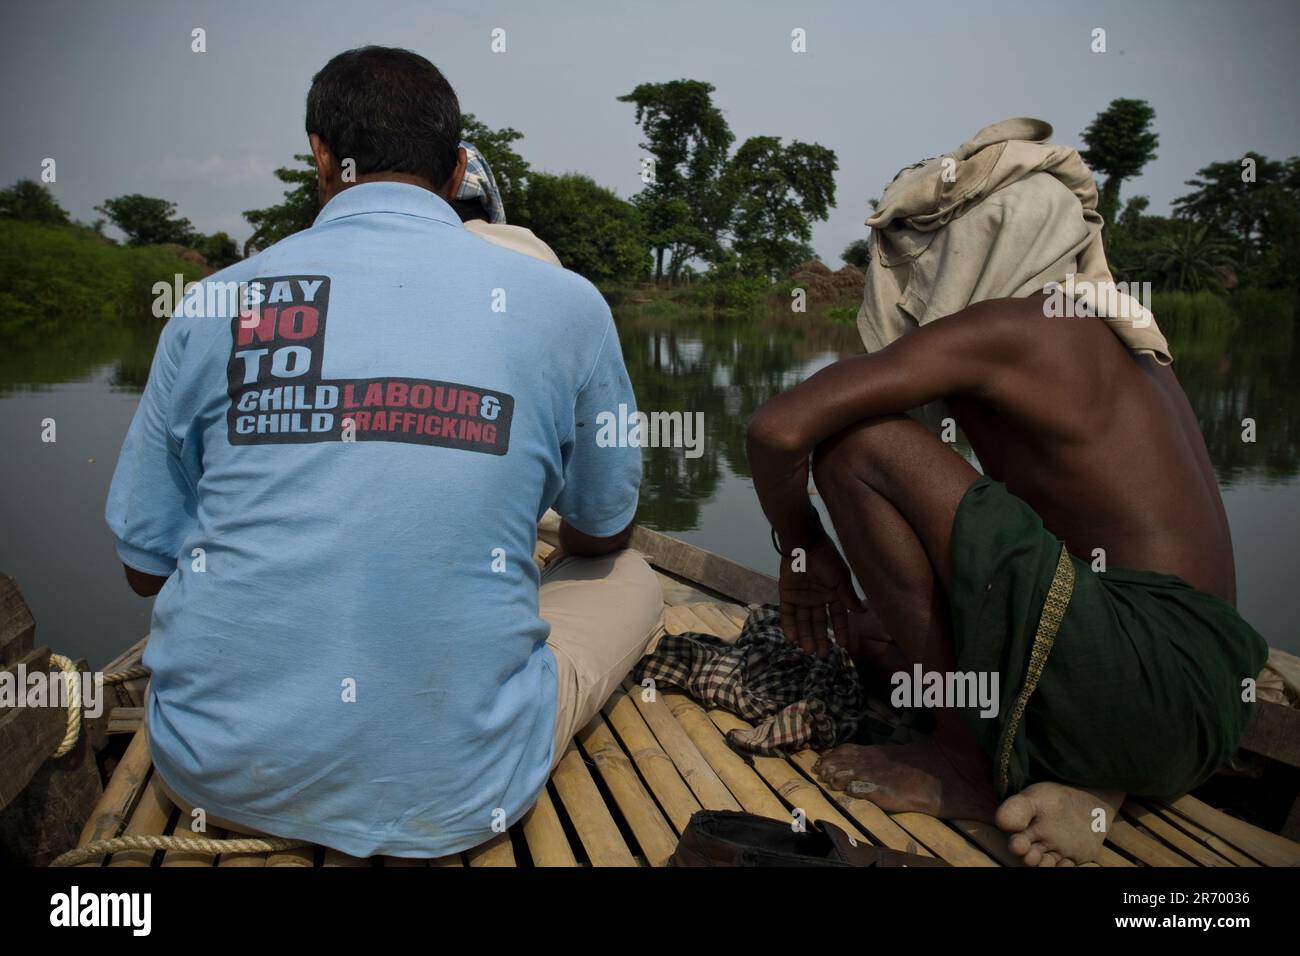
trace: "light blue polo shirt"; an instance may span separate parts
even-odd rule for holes
[[[596,417],[635,404],[610,312],[595,287],[571,272],[498,247],[464,230],[450,206],[428,191],[406,184],[372,183],[351,186],[326,204],[313,227],[211,277],[190,293],[162,331],[143,398],[125,440],[110,491],[106,516],[125,564],[168,579],[157,600],[144,662],[153,672],[147,713],[155,765],[177,795],[214,816],[286,837],[307,839],[356,855],[443,856],[480,844],[523,815],[543,789],[552,759],[556,698],[555,664],[538,611],[538,571],[532,559],[536,521],[551,506],[588,535],[615,535],[634,518],[640,478],[640,449],[598,444]]]

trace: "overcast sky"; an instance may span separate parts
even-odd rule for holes
[[[142,0],[6,1],[0,41],[0,185],[39,175],[44,157],[57,160],[56,197],[77,219],[93,220],[93,207],[108,197],[137,192],[171,199],[203,231],[225,230],[242,241],[251,231],[240,213],[278,201],[283,189],[271,172],[305,149],[303,106],[311,75],[342,49],[371,43],[405,46],[431,58],[449,77],[465,109],[492,126],[514,126],[526,135],[517,147],[535,169],[584,172],[627,198],[639,189],[640,138],[631,106],[615,100],[639,83],[688,78],[709,81],[738,141],[762,133],[822,143],[838,154],[837,207],[813,235],[818,254],[835,267],[844,245],[865,234],[866,205],[901,166],[954,148],[988,122],[1023,114],[1052,122],[1056,141],[1079,145],[1079,133],[1113,97],[1146,98],[1157,111],[1158,157],[1124,193],[1149,195],[1154,211],[1164,211],[1199,167],[1253,150],[1276,159],[1300,153],[1296,39],[1300,34],[1300,0],[1070,2],[991,0],[983,3],[754,0],[630,0],[475,3],[404,0],[163,2]],[[191,30],[206,29],[207,53],[191,53]],[[806,30],[807,53],[791,52],[791,30]],[[506,53],[491,52],[491,30],[506,30]],[[1106,29],[1107,52],[1091,52],[1092,30]]]

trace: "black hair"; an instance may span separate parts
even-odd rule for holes
[[[306,132],[317,134],[338,160],[353,159],[357,175],[384,172],[400,172],[422,177],[439,189],[451,178],[457,162],[461,128],[461,115],[457,96],[445,77],[429,60],[405,49],[369,46],[343,52],[330,60],[313,78],[306,105]]]

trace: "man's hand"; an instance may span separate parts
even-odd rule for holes
[[[781,623],[786,638],[808,652],[824,658],[829,654],[828,623],[833,628],[839,643],[844,645],[848,634],[848,610],[861,611],[864,606],[857,596],[853,586],[850,570],[830,538],[823,533],[804,548],[802,557],[794,549],[782,560],[779,581]]]

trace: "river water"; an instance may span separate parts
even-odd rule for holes
[[[15,576],[37,618],[39,642],[99,666],[148,631],[151,603],[128,590],[103,520],[103,506],[118,451],[144,384],[158,327],[142,323],[128,327],[83,328],[45,339],[39,348],[5,347],[0,358],[0,571]],[[646,448],[640,522],[772,574],[778,561],[752,490],[744,453],[744,421],[762,401],[836,359],[860,350],[853,325],[801,315],[716,319],[702,315],[666,317],[632,309],[616,311],[623,349],[641,409],[703,412],[703,454],[689,459],[682,448]],[[1179,376],[1202,425],[1220,482],[1234,538],[1240,608],[1247,619],[1274,645],[1300,654],[1300,589],[1293,584],[1300,553],[1300,396],[1291,378],[1299,357],[1293,321],[1229,332],[1217,327],[1169,331]],[[41,441],[43,420],[55,419],[57,442]],[[1243,441],[1241,421],[1255,419],[1256,441]]]

